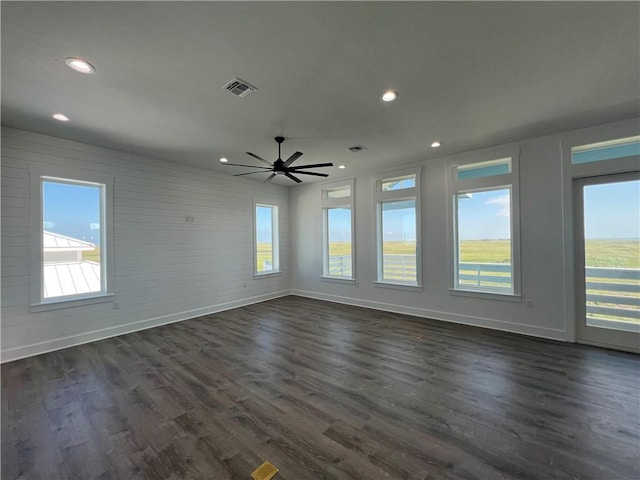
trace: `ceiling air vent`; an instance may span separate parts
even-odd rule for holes
[[[223,88],[240,97],[244,97],[248,95],[257,90],[257,88],[242,80],[238,78],[234,78],[223,87]]]
[[[364,150],[366,150],[366,148],[361,145],[354,145],[356,146],[349,147],[347,150],[353,153],[358,153]]]

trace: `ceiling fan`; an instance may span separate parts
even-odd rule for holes
[[[303,181],[292,174],[300,174],[324,177],[328,177],[328,174],[302,171],[309,168],[331,167],[333,163],[326,163],[306,165],[295,167],[289,166],[304,154],[301,152],[296,152],[290,156],[286,161],[281,160],[281,145],[286,138],[279,136],[274,138],[278,145],[278,158],[275,162],[271,163],[264,159],[250,152],[245,152],[250,156],[270,166],[268,167],[250,165],[226,163],[223,165],[257,168],[261,170],[238,174],[233,176],[239,176],[271,172],[271,174],[265,181],[265,183],[270,181],[277,175],[283,175],[300,184]]]

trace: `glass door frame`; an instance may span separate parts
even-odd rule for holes
[[[640,353],[640,333],[592,326],[587,325],[586,308],[585,244],[584,231],[584,187],[589,186],[629,181],[640,180],[640,171],[632,172],[598,175],[579,178],[575,178],[573,182],[574,214],[574,241],[575,263],[575,324],[576,342],[614,349]]]

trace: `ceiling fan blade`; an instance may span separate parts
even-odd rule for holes
[[[253,168],[257,168],[269,170],[272,168],[266,167],[252,165],[238,164],[227,163],[223,163],[223,165],[235,166],[239,166]]]
[[[295,171],[296,175],[302,174],[309,175],[324,177],[328,177],[329,175],[327,174],[311,172],[299,171]]]
[[[266,179],[263,183],[266,183],[272,180],[276,175],[274,172],[273,174]]]
[[[250,155],[250,156],[271,166],[272,164],[264,159],[250,152],[246,152],[246,154]]]
[[[261,170],[257,171],[249,172],[245,173],[232,175],[235,176],[240,176],[253,174],[260,173],[267,173],[267,171]]]
[[[301,156],[304,154],[301,152],[296,152],[290,156],[284,163],[285,167],[287,167],[290,165]]]
[[[291,179],[295,181],[297,183],[302,183],[302,181],[294,176],[287,172],[286,171],[285,176],[286,176]]]
[[[290,167],[290,170],[294,170],[295,171],[306,168],[313,168],[328,167],[333,166],[333,163],[322,163],[324,164],[319,164],[303,165],[295,167]]]

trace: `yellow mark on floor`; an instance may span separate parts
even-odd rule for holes
[[[273,478],[279,471],[279,469],[269,462],[266,461],[258,467],[250,476],[255,480],[269,480]]]

